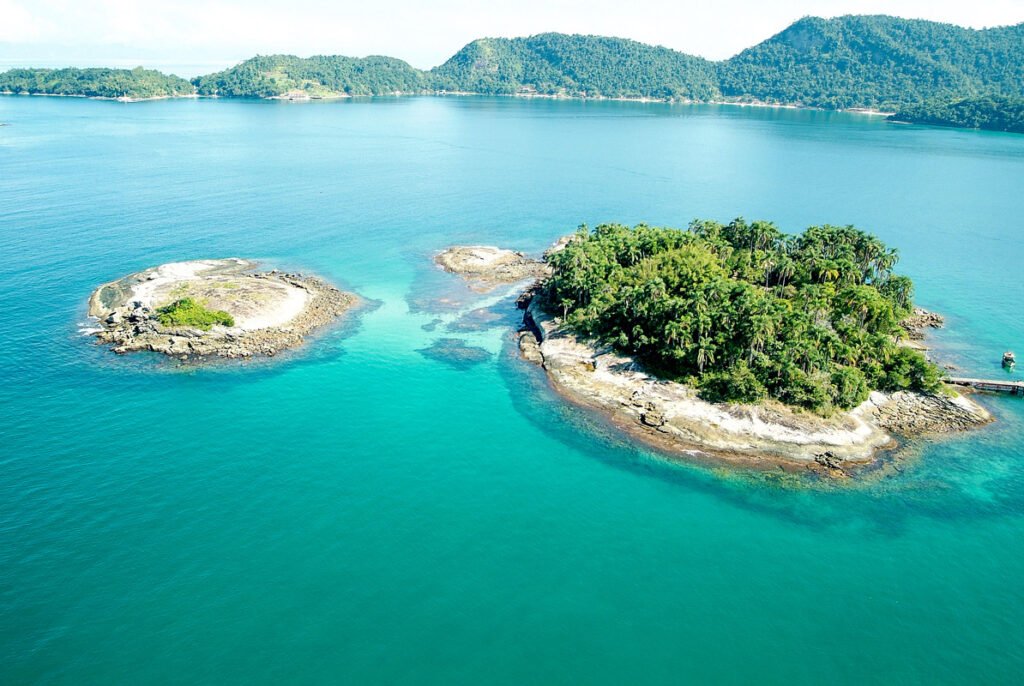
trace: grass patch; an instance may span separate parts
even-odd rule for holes
[[[174,287],[174,288],[170,293],[171,296],[177,298],[185,297],[190,290],[191,284],[187,282],[184,282]]]
[[[157,310],[158,319],[163,326],[185,326],[208,330],[214,325],[234,326],[234,318],[228,313],[221,310],[211,310],[191,298],[182,298]]]

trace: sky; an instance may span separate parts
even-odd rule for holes
[[[39,66],[119,66],[139,64],[155,67],[177,65],[183,77],[228,66],[256,54],[342,54],[354,56],[381,54],[401,58],[422,69],[437,66],[474,38],[521,36],[550,31],[619,36],[716,59],[726,58],[771,36],[802,16],[836,16],[846,14],[884,14],[941,21],[978,28],[1024,22],[1024,0],[674,0],[520,0],[512,4],[481,0],[207,0],[0,0],[0,67],[35,63]]]

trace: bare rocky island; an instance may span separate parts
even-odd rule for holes
[[[617,351],[610,345],[578,334],[559,317],[544,311],[533,294],[539,289],[539,280],[519,300],[525,310],[523,327],[518,334],[522,357],[541,366],[554,389],[570,403],[596,411],[634,438],[672,458],[712,460],[746,467],[812,471],[825,476],[843,478],[853,475],[859,467],[870,465],[903,439],[965,431],[990,423],[993,417],[977,403],[948,387],[937,393],[871,391],[868,398],[855,407],[826,416],[769,399],[756,403],[710,402],[700,397],[699,389],[649,373],[635,358]],[[452,248],[441,255],[470,255],[483,249],[490,255],[514,255],[518,266],[514,274],[503,268],[489,271],[484,260],[467,260],[465,269],[456,261],[445,259],[445,269],[471,280],[495,285],[517,283],[531,271],[541,280],[552,272],[545,260],[532,260],[519,253],[493,248]],[[920,339],[920,328],[940,326],[942,319],[917,309],[907,325],[912,338]],[[562,238],[545,256],[561,249],[572,238]]]
[[[465,278],[472,289],[478,292],[487,292],[498,286],[514,284],[525,280],[538,279],[546,276],[549,272],[547,265],[542,261],[529,258],[523,253],[491,246],[452,246],[435,255],[435,263],[447,272],[458,274]]]
[[[301,344],[308,333],[337,319],[358,302],[357,296],[343,292],[318,277],[276,271],[256,272],[257,263],[236,258],[169,263],[132,274],[101,286],[94,291],[89,300],[89,315],[98,319],[101,328],[95,334],[101,342],[111,345],[114,352],[151,351],[184,358],[199,357],[244,358],[273,355]]]

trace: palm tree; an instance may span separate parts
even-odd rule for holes
[[[793,260],[785,256],[780,262],[777,272],[780,281],[780,285],[784,288],[788,280],[794,276],[795,272],[795,264]]]
[[[703,374],[704,368],[708,363],[713,364],[715,360],[713,349],[708,344],[708,339],[702,336],[698,339],[696,359],[699,373]]]
[[[689,337],[690,330],[688,322],[680,318],[676,318],[667,322],[664,328],[664,334],[666,343],[671,347],[675,347],[677,343]]]
[[[875,272],[876,278],[882,279],[886,278],[890,275],[892,270],[899,261],[898,251],[894,249],[883,250],[882,252],[875,260]]]

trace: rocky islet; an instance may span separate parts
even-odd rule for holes
[[[99,321],[96,338],[120,354],[136,351],[150,351],[186,359],[218,357],[236,359],[262,356],[270,357],[301,344],[305,336],[342,316],[358,302],[358,296],[341,291],[319,277],[275,270],[257,272],[255,262],[234,258],[223,260],[201,260],[163,265],[138,272],[101,286],[93,292],[89,302],[89,314]],[[232,315],[236,325],[204,328],[193,326],[167,326],[160,321],[159,309],[186,295]]]

